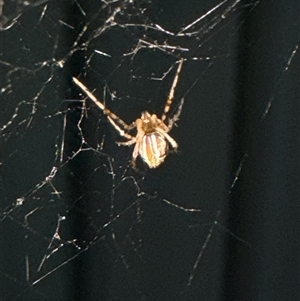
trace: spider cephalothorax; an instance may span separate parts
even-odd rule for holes
[[[179,63],[175,77],[161,118],[159,119],[155,114],[151,114],[146,111],[141,114],[141,118],[139,118],[129,126],[121,119],[108,109],[99,101],[96,98],[78,79],[73,78],[74,81],[101,110],[107,115],[109,120],[122,137],[129,139],[124,142],[116,142],[120,145],[130,145],[135,144],[132,157],[133,164],[135,167],[136,158],[140,155],[144,162],[151,168],[156,168],[163,162],[167,154],[169,147],[169,143],[175,149],[179,146],[176,142],[168,133],[172,128],[174,124],[179,118],[183,104],[183,98],[181,101],[177,111],[173,118],[169,118],[166,125],[165,120],[166,118],[174,97],[174,93],[183,62],[182,58]],[[136,136],[132,136],[129,132],[134,129],[135,127],[137,130]]]

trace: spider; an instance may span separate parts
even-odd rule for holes
[[[119,133],[122,136],[129,140],[122,142],[117,142],[118,145],[124,145],[129,146],[135,144],[132,156],[132,162],[134,169],[136,166],[136,160],[139,155],[150,168],[156,168],[163,162],[169,149],[169,143],[173,149],[177,149],[178,145],[177,143],[168,133],[179,118],[183,105],[184,101],[183,97],[178,107],[177,111],[172,118],[168,118],[166,123],[167,114],[173,101],[175,90],[184,59],[180,59],[177,70],[161,118],[158,118],[156,114],[151,114],[146,111],[141,113],[141,118],[136,119],[132,124],[128,125],[121,119],[111,111],[94,96],[83,83],[80,82],[77,78],[73,77],[73,80],[78,87],[107,115],[108,119],[113,126]],[[136,137],[129,134],[135,127],[137,131]]]

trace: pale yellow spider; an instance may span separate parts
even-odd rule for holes
[[[129,140],[125,142],[116,142],[120,145],[130,145],[135,144],[132,156],[132,161],[134,168],[138,155],[140,155],[144,162],[151,168],[156,168],[163,162],[167,154],[169,147],[169,143],[175,150],[179,146],[176,142],[168,133],[172,128],[174,124],[179,118],[183,105],[184,99],[182,99],[178,107],[177,111],[172,118],[168,118],[167,125],[165,122],[166,118],[174,97],[175,90],[183,63],[183,59],[181,59],[178,65],[177,71],[175,75],[163,113],[160,119],[155,114],[151,114],[146,111],[141,113],[141,118],[138,119],[130,125],[128,125],[121,119],[108,109],[89,91],[85,85],[80,82],[77,78],[73,77],[73,80],[77,86],[81,88],[86,94],[107,116],[110,122],[119,133],[122,136]],[[138,130],[136,136],[133,136],[128,133],[135,128]]]

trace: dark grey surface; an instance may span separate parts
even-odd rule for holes
[[[107,4],[96,1],[3,1],[0,38],[1,94],[1,176],[0,180],[1,208],[0,300],[152,300],[299,300],[299,136],[299,4],[295,1],[288,5],[275,1],[206,1],[124,1]],[[118,147],[114,142],[121,139],[100,110],[89,100],[83,105],[81,92],[71,81],[72,76],[79,77],[112,110],[128,123],[136,119],[144,109],[161,115],[176,69],[176,60],[186,58],[175,94],[174,110],[183,96],[185,103],[178,126],[170,132],[179,145],[179,152],[170,154],[158,170],[149,170],[139,161],[140,172],[132,170],[130,163],[132,148]],[[198,19],[194,26],[181,30]],[[147,42],[138,49],[140,40]]]

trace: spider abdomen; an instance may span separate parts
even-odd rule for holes
[[[150,168],[155,168],[161,164],[164,160],[167,154],[168,148],[168,144],[165,138],[162,134],[157,132],[155,132],[151,133],[145,134],[140,145],[139,152],[139,154],[141,157]]]

